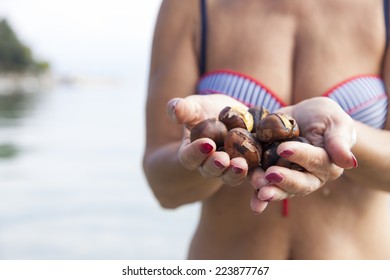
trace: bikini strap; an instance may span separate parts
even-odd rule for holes
[[[207,11],[206,0],[201,0],[200,2],[201,16],[201,37],[200,48],[199,67],[200,75],[204,74],[206,70],[206,66],[207,38]]]
[[[389,31],[390,26],[389,19],[389,0],[384,0],[383,4],[384,8],[385,27],[386,29],[386,46],[388,45],[389,35],[390,29]]]

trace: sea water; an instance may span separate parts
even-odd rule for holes
[[[187,249],[198,219],[199,207],[196,203],[173,210],[165,210],[160,207],[148,186],[142,170],[142,160],[145,138],[145,123],[144,112],[146,95],[144,87],[134,86],[131,78],[118,81],[63,83],[58,83],[48,90],[35,93],[15,93],[11,96],[0,96],[0,169],[0,259],[186,259]]]

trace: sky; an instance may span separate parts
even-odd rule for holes
[[[141,66],[141,71],[145,71],[145,60],[148,60],[153,30],[158,10],[161,0],[135,1],[129,0],[0,0],[0,17],[7,19],[22,41],[31,48],[36,57],[50,62],[54,71],[59,74],[66,75],[81,75],[126,76],[137,72]]]

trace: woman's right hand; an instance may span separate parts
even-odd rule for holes
[[[228,96],[219,94],[211,95],[192,95],[185,98],[175,98],[170,100],[167,105],[168,115],[173,122],[183,125],[183,137],[181,145],[179,149],[178,156],[181,163],[187,170],[194,170],[198,169],[201,174],[206,177],[220,177],[225,184],[232,185],[239,185],[246,179],[248,172],[248,166],[244,158],[236,158],[230,159],[228,154],[222,151],[217,151],[215,142],[208,138],[201,138],[191,142],[190,139],[190,129],[199,122],[209,118],[218,118],[219,113],[225,106],[239,106],[248,109],[245,105]]]
[[[261,213],[266,207],[269,201],[276,201],[286,199],[295,196],[302,196],[310,194],[327,183],[340,177],[345,169],[357,168],[357,161],[351,150],[356,140],[356,132],[353,120],[337,103],[327,97],[315,97],[300,102],[294,105],[282,108],[277,112],[291,115],[299,125],[301,135],[308,139],[311,145],[294,141],[287,141],[278,146],[277,153],[282,157],[303,167],[305,172],[291,170],[280,166],[272,166],[265,170],[258,168],[251,175],[251,182],[255,190],[251,203],[252,212]]]

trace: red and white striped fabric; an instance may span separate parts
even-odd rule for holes
[[[335,100],[352,118],[375,128],[383,128],[386,120],[388,108],[388,98],[383,81],[379,76],[371,75],[360,75],[351,78],[340,83],[330,89],[323,95]],[[198,85],[198,93],[203,95],[219,93],[230,96],[250,107],[257,106],[262,106],[273,112],[286,105],[280,98],[265,85],[251,77],[231,70],[220,70],[207,73],[200,78]]]
[[[383,81],[379,76],[369,75],[363,76],[356,76],[337,85],[323,95],[335,100],[343,109],[346,112],[354,119],[375,128],[383,128],[386,120],[388,108],[388,98]]]

